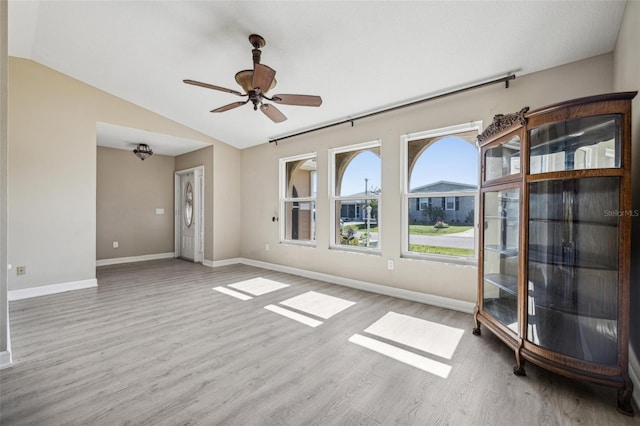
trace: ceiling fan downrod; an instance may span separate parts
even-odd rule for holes
[[[259,64],[261,59],[261,52],[260,48],[265,47],[266,43],[265,39],[259,35],[253,34],[248,37],[250,42],[253,47],[252,54],[252,59],[254,64]]]

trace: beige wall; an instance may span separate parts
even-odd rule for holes
[[[640,91],[640,2],[634,1],[628,1],[626,7],[623,22],[619,34],[614,55],[614,91]],[[637,216],[632,219],[631,303],[631,319],[630,324],[631,344],[636,355],[640,357],[640,220]],[[632,195],[632,209],[640,211],[640,95],[637,95],[632,104],[632,156],[633,160]]]
[[[242,256],[248,258],[379,284],[472,302],[476,301],[476,267],[400,258],[401,246],[401,181],[401,136],[410,133],[481,120],[486,128],[490,123],[494,114],[518,111],[525,105],[533,109],[564,100],[612,91],[612,55],[608,54],[537,73],[517,78],[507,90],[500,84],[356,122],[354,127],[344,125],[272,144],[265,144],[242,150],[243,170],[242,198],[243,202]],[[382,177],[381,222],[382,253],[378,255],[345,252],[329,248],[328,149],[377,139],[381,139]],[[278,158],[313,152],[318,152],[317,247],[311,248],[278,243],[278,223],[272,223],[271,218],[278,210]],[[386,262],[389,258],[395,261],[395,268],[387,271]],[[264,250],[267,242],[271,250]]]
[[[213,175],[214,151],[213,147],[208,147],[175,157],[175,171],[180,171],[200,166],[204,166],[204,191],[205,195],[204,206],[205,216],[203,220],[204,226],[204,260],[213,260],[214,245],[213,230],[214,225],[213,216],[213,195],[214,182]]]
[[[7,54],[8,44],[7,40],[8,36],[7,26],[8,20],[8,2],[4,1],[0,1],[0,354],[8,352],[8,320],[7,281],[8,277],[7,264],[7,173],[8,166],[7,155],[7,67],[8,58]],[[8,359],[0,362],[8,362]]]
[[[97,260],[174,252],[174,157],[154,154],[143,162],[130,151],[97,146],[96,234],[96,256]],[[156,208],[164,209],[164,215],[156,215]],[[118,241],[119,248],[113,248],[113,241]]]
[[[8,242],[9,264],[26,266],[27,274],[22,276],[9,275],[9,290],[94,279],[96,255],[96,122],[103,122],[210,143],[217,149],[214,165],[214,232],[217,244],[231,240],[239,234],[240,224],[238,215],[240,200],[237,186],[241,179],[239,150],[128,102],[29,60],[10,57],[8,71],[9,115],[8,156],[9,160],[8,181]],[[239,245],[233,241],[220,250],[221,258],[239,256]],[[227,187],[222,183],[227,180],[232,183]],[[238,208],[230,214],[228,208]]]
[[[182,170],[201,165],[205,165],[205,244],[204,259],[215,262],[239,257],[241,244],[240,236],[241,222],[241,199],[240,195],[242,176],[241,156],[240,151],[225,144],[217,144],[211,148],[206,148],[176,157],[176,170]],[[213,222],[213,229],[208,225]],[[210,246],[209,241],[213,242]],[[213,173],[209,172],[213,169]]]

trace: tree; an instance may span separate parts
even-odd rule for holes
[[[422,215],[427,217],[431,223],[435,223],[439,221],[443,221],[444,219],[444,210],[440,207],[431,206],[427,206],[427,208],[423,211]]]

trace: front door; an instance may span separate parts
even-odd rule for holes
[[[196,228],[197,216],[194,173],[189,173],[180,175],[180,233],[179,237],[180,245],[180,250],[179,257],[189,260],[194,261],[196,253]]]

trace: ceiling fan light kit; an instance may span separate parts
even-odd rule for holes
[[[266,45],[264,38],[256,34],[251,34],[248,39],[253,47],[252,58],[254,66],[252,70],[243,70],[236,73],[235,80],[241,86],[245,93],[241,93],[235,90],[193,80],[187,79],[183,80],[184,83],[233,94],[242,97],[247,97],[247,101],[239,101],[213,109],[211,112],[216,113],[227,111],[243,105],[251,101],[255,110],[259,109],[273,122],[277,123],[287,120],[286,116],[276,107],[272,104],[263,103],[266,100],[285,105],[319,107],[322,103],[321,96],[290,94],[280,94],[269,97],[265,95],[276,86],[275,70],[261,63],[261,48]]]

